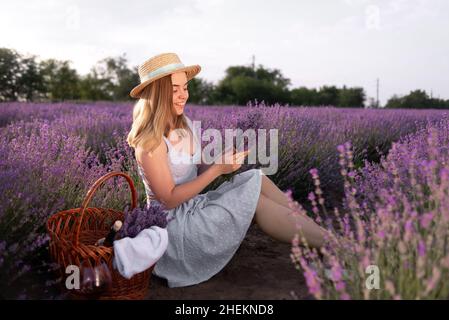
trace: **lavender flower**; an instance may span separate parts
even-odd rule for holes
[[[125,220],[122,227],[117,235],[121,238],[125,237],[129,237],[133,238],[143,230],[149,228],[153,226],[157,226],[161,228],[166,228],[169,222],[175,218],[168,218],[168,211],[164,210],[162,206],[152,205],[152,206],[141,208],[138,207],[132,210],[129,210],[129,206],[125,208],[124,212],[125,216]]]

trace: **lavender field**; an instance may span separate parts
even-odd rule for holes
[[[299,214],[308,214],[338,234],[355,241],[345,242],[335,235],[324,253],[331,270],[331,277],[325,277],[325,266],[317,259],[317,253],[292,243],[292,263],[298,267],[298,277],[304,276],[310,293],[317,298],[358,299],[449,298],[449,250],[448,246],[449,224],[449,153],[449,118],[446,112],[438,110],[368,110],[325,107],[319,108],[290,108],[278,105],[266,106],[262,104],[249,107],[221,107],[187,106],[186,113],[192,120],[202,120],[202,129],[213,128],[262,128],[279,130],[279,171],[270,178],[283,190],[291,190],[291,195],[297,202],[295,209]],[[90,186],[108,171],[123,171],[131,176],[137,189],[141,206],[146,202],[143,184],[138,175],[133,153],[126,143],[126,136],[132,121],[132,104],[106,103],[77,104],[73,103],[51,104],[5,103],[0,105],[0,296],[8,298],[59,298],[52,264],[48,255],[48,238],[45,228],[46,218],[59,211],[79,207]],[[90,206],[121,210],[131,201],[126,181],[118,179],[106,183],[96,194]],[[365,267],[377,264],[381,273],[380,289],[370,291],[364,287]]]

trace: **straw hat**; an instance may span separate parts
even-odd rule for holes
[[[188,81],[191,79],[201,71],[201,67],[198,65],[194,65],[186,66],[182,63],[177,54],[173,53],[162,53],[151,58],[139,66],[138,71],[141,83],[132,89],[129,95],[134,98],[139,98],[141,92],[145,86],[154,81],[170,74],[177,72],[185,71],[187,76]]]

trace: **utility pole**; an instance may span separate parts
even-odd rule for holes
[[[253,53],[252,58],[252,67],[255,72],[255,56]]]

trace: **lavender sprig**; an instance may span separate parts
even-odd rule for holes
[[[145,207],[143,208],[137,207],[133,210],[129,210],[129,206],[127,206],[124,211],[125,216],[125,220],[121,229],[118,234],[119,238],[128,237],[132,238],[136,236],[143,230],[149,228],[153,226],[157,226],[161,228],[167,228],[168,222],[174,219],[174,217],[168,219],[168,211],[164,210],[163,206],[150,206],[149,208]]]

